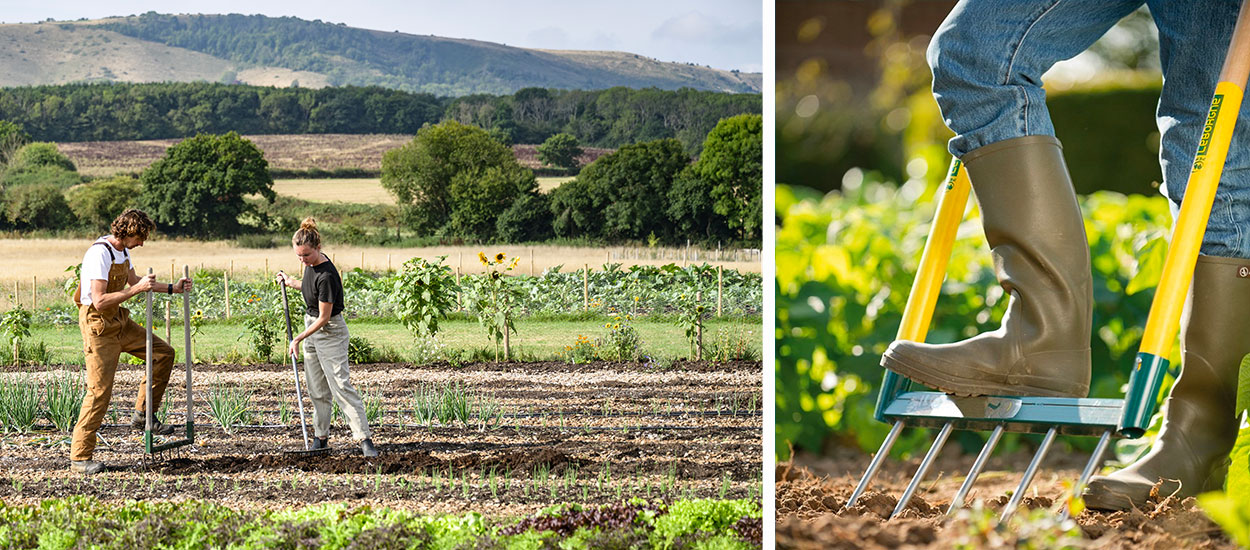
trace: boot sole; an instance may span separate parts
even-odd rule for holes
[[[1066,392],[1041,387],[1003,384],[982,379],[951,376],[922,366],[911,364],[888,349],[883,355],[882,366],[898,374],[917,382],[955,396],[968,397],[991,395],[1014,396],[1067,397],[1085,397],[1071,392]]]

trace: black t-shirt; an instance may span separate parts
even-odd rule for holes
[[[316,318],[320,315],[319,302],[333,303],[332,316],[340,314],[344,308],[344,294],[340,274],[329,259],[325,259],[322,263],[315,266],[306,266],[301,285],[301,290],[306,306],[307,314]]]

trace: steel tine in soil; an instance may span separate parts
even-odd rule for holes
[[[894,510],[889,517],[892,518],[899,514],[906,506],[925,476],[927,471],[944,445],[953,428],[953,424],[949,422],[943,426],[923,460],[904,493],[900,498]]]
[[[183,318],[185,345],[184,358],[186,369],[186,401],[187,411],[185,421],[185,428],[189,439],[193,439],[194,435],[193,397],[192,392],[192,376],[193,356],[190,319],[190,293],[184,286],[182,290],[183,296]],[[190,281],[189,265],[184,264],[184,278]]]
[[[878,470],[883,460],[888,454],[893,445],[896,441],[903,427],[903,421],[896,421],[889,433],[876,454],[872,458],[871,462],[850,498],[844,506],[844,509],[848,509],[854,506],[857,501],[866,489]]]
[[[962,507],[965,499],[972,486],[983,469],[989,457],[999,441],[1004,430],[1004,425],[1000,424],[995,427],[986,443],[976,459],[968,475],[953,499],[946,515],[953,515],[958,509]]]
[[[295,386],[297,397],[297,406],[299,413],[301,424],[301,431],[303,438],[305,452],[312,449],[307,434],[306,422],[304,412],[302,408],[302,397],[300,388],[298,366],[297,358],[295,353],[290,353],[289,355],[293,369]],[[288,349],[293,338],[292,325],[290,315],[287,293],[287,287],[283,281],[277,281],[282,290],[283,310],[285,320]]]
[[[144,413],[145,419],[145,444],[147,453],[151,452],[151,442],[152,420],[154,416],[153,405],[154,398],[152,386],[153,367],[152,365],[153,343],[152,308],[153,292],[150,287],[146,293],[146,338],[146,352],[145,409]],[[153,268],[149,267],[148,273],[151,277],[154,273]]]
[[[1012,516],[1019,506],[1039,467],[1042,460],[1047,453],[1057,434],[1057,428],[1052,427],[1047,432],[1042,442],[1026,470],[1020,484],[1004,509],[1000,518],[999,523],[1005,523]]]
[[[1070,496],[1069,502],[1073,499],[1082,495],[1085,487],[1097,466],[1101,462],[1101,458],[1109,444],[1111,436],[1111,431],[1105,431],[1102,435],[1089,461],[1085,467],[1077,483],[1073,488],[1073,492]],[[1069,507],[1066,503],[1060,518],[1060,522],[1066,520],[1070,517],[1070,511]]]

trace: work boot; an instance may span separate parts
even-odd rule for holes
[[[152,433],[158,435],[168,435],[172,434],[174,430],[173,426],[165,425],[161,423],[157,418],[152,418]],[[144,431],[146,427],[144,416],[142,411],[135,411],[132,416],[131,422],[132,428],[138,431]]]
[[[74,472],[89,475],[95,474],[103,471],[105,467],[103,463],[91,460],[71,460],[70,470]]]
[[[1144,506],[1155,483],[1160,483],[1159,496],[1174,495],[1182,498],[1222,488],[1238,430],[1238,420],[1234,412],[1240,362],[1250,349],[1250,279],[1241,276],[1242,272],[1250,273],[1250,260],[1199,255],[1183,316],[1181,340],[1182,370],[1165,403],[1163,425],[1149,452],[1131,465],[1110,475],[1091,478],[1085,498],[1088,507],[1101,510],[1120,510]]]
[[[1015,395],[1085,397],[1088,392],[1090,373],[1090,343],[1092,316],[1092,283],[1089,248],[1080,211],[1057,138],[1046,136],[1025,136],[983,146],[962,157],[982,213],[985,234],[994,262],[996,276],[1010,300],[999,329],[955,343],[937,345],[895,340],[882,357],[881,366],[917,382],[956,395]]]
[[[367,457],[375,457],[379,455],[379,453],[370,438],[365,438],[367,439],[362,440],[360,444],[363,455]]]
[[[323,438],[314,437],[312,443],[311,450],[315,450],[328,449],[328,436]]]

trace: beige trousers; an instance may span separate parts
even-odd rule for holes
[[[96,434],[110,405],[115,375],[121,353],[125,352],[142,359],[146,358],[146,330],[130,318],[129,311],[124,308],[116,309],[112,318],[103,315],[92,305],[79,307],[79,323],[84,343],[86,370],[86,391],[71,443],[71,460],[88,460],[92,458],[96,442]],[[169,380],[175,357],[175,350],[163,340],[153,335],[153,388],[154,410],[158,410]],[[139,411],[145,410],[146,392],[142,382],[138,390],[134,410]]]
[[[337,401],[356,442],[371,437],[365,410],[359,392],[351,385],[348,361],[349,332],[345,322],[341,315],[331,317],[328,323],[303,341],[305,379],[309,397],[313,404],[313,421],[315,437],[323,438],[328,436],[331,421],[332,399]],[[305,327],[311,326],[316,321],[316,317],[305,315]]]

